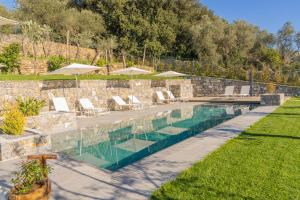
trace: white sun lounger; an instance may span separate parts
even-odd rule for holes
[[[55,111],[62,112],[70,112],[70,110],[68,106],[65,98],[63,97],[53,97],[52,100],[54,107]]]
[[[163,94],[162,91],[156,91],[157,101],[159,103],[168,103],[169,101],[167,98],[166,100]]]
[[[245,97],[250,95],[250,85],[243,85],[241,88],[240,94],[238,94],[238,96]]]
[[[130,103],[137,106],[137,107],[142,108],[143,106],[142,102],[135,96],[133,95],[129,95],[128,98]]]
[[[105,111],[101,108],[96,108],[88,98],[82,98],[80,99],[79,100],[80,105],[82,108],[82,110],[80,110],[84,113],[83,114],[91,115],[90,114],[96,115],[94,114],[103,114],[110,113]]]
[[[132,104],[128,104],[119,96],[112,96],[112,98],[121,110],[127,109],[131,109],[134,105]]]
[[[223,96],[228,97],[229,96],[233,96],[234,92],[234,86],[227,86],[226,85],[224,94],[220,95]]]
[[[179,101],[180,99],[175,97],[171,91],[169,90],[166,92],[169,98],[168,99],[172,101]]]

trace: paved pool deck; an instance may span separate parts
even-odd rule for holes
[[[278,106],[266,106],[259,107],[246,114],[237,117],[210,129],[200,134],[196,135],[170,147],[123,168],[115,172],[111,172],[95,168],[86,164],[66,159],[61,157],[59,160],[49,162],[55,170],[51,176],[53,192],[52,199],[71,200],[111,199],[120,199],[137,200],[148,199],[153,191],[166,181],[173,179],[183,170],[189,167],[194,163],[204,158],[204,157],[218,148],[227,141],[235,136],[263,117],[275,110]],[[21,160],[12,160],[10,161],[0,162],[0,197],[6,193],[10,186],[11,173],[16,170],[17,164]]]

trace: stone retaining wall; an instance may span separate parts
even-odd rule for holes
[[[226,86],[233,85],[235,86],[235,90],[234,93],[239,94],[242,85],[249,85],[249,81],[245,81],[228,79],[219,78],[205,77],[193,77],[191,83],[192,81],[193,87],[193,96],[195,97],[208,96],[218,96],[222,94],[224,94],[225,88]],[[283,93],[287,96],[300,96],[300,86],[298,87],[289,86],[281,85],[277,85],[276,88],[276,93]],[[253,91],[254,95],[259,96],[257,95],[263,94],[267,92],[266,85],[266,83],[262,83],[256,82],[254,84]]]
[[[77,91],[75,80],[51,81],[0,81],[0,109],[2,108],[5,100],[9,100],[13,101],[16,97],[35,97],[45,99],[48,104],[43,110],[45,111],[49,110],[49,101],[48,94],[53,92],[54,96],[61,96],[65,97],[71,110],[75,110],[75,103],[77,96],[81,98],[84,97],[89,98],[95,106],[106,108],[109,110],[113,109],[114,105],[112,103],[111,99],[113,95],[118,95],[125,99],[132,93],[140,99],[144,104],[149,105],[153,104],[155,90],[161,90],[165,91],[169,89],[173,92],[175,96],[179,96],[185,98],[189,98],[193,96],[191,80],[185,79],[175,79],[171,80],[95,80],[85,80],[79,81],[79,86]]]

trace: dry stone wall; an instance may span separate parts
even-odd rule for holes
[[[191,83],[192,81],[193,87],[193,96],[195,97],[208,96],[219,96],[224,93],[225,89],[226,86],[230,86],[231,85],[235,86],[235,90],[234,93],[239,94],[241,89],[242,84],[243,85],[249,85],[249,82],[247,81],[236,80],[219,78],[205,77],[193,77]],[[277,85],[276,88],[276,93],[283,93],[287,96],[300,96],[300,86],[298,87],[289,86],[281,85]],[[261,94],[267,93],[266,84],[267,83],[263,83],[255,82],[253,86],[253,93],[257,96]]]
[[[106,108],[111,111],[114,107],[111,97],[115,95],[121,96],[122,98],[127,99],[129,94],[133,94],[139,98],[145,105],[149,105],[153,104],[154,96],[156,90],[160,90],[165,91],[169,89],[173,92],[176,97],[191,98],[193,94],[191,80],[187,79],[175,79],[173,80],[118,80],[81,80],[77,90],[75,80],[36,81],[0,81],[0,109],[2,108],[5,100],[13,101],[16,97],[34,97],[44,99],[47,101],[47,106],[42,110],[47,111],[51,105],[48,94],[51,93],[58,97],[61,96],[65,97],[71,110],[75,110],[77,96],[81,98],[89,98],[95,106]]]

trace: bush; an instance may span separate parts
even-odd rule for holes
[[[102,67],[108,64],[105,59],[99,59],[96,64],[97,66]]]
[[[31,160],[23,163],[22,164],[19,172],[16,173],[14,178],[10,181],[14,184],[16,190],[15,194],[19,195],[20,194],[27,194],[31,192],[34,188],[34,186],[39,185],[43,185],[52,169],[48,166],[43,167],[39,160]]]
[[[66,61],[64,57],[60,55],[58,56],[50,56],[47,63],[48,65],[48,71],[53,71],[62,67],[62,66]]]
[[[266,86],[267,92],[270,93],[275,93],[276,89],[276,88],[275,84],[271,83],[268,83]]]
[[[39,100],[33,97],[31,97],[29,98],[24,99],[20,98],[16,99],[18,106],[19,110],[23,113],[24,116],[34,116],[39,115],[40,112],[43,106],[45,106],[46,103],[45,100]]]
[[[135,65],[135,62],[133,61],[129,61],[131,60],[127,61],[126,66],[127,67],[131,67]]]
[[[19,110],[17,106],[10,105],[6,105],[5,108],[6,111],[5,112],[3,118],[4,116],[3,124],[1,128],[5,134],[16,135],[20,135],[23,133],[25,125],[25,118],[21,111]]]
[[[6,72],[12,72],[16,69],[20,69],[19,68],[20,50],[21,48],[19,44],[17,43],[13,43],[4,48],[2,54],[0,54],[0,63],[4,64],[5,66],[6,67],[2,69]]]

